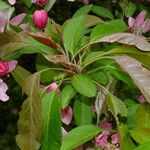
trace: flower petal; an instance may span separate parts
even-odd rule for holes
[[[128,19],[128,23],[129,27],[133,27],[135,20],[134,18],[130,17]]]
[[[9,68],[8,73],[13,71],[16,67],[17,63],[17,61],[13,60],[14,61],[9,61],[8,64]]]
[[[119,139],[118,134],[113,134],[111,137],[113,145],[114,144],[115,144],[119,143]]]
[[[62,110],[62,122],[66,124],[67,125],[69,125],[71,122],[73,113],[72,112],[72,108],[69,106],[67,107],[66,108]]]
[[[150,19],[146,19],[143,24],[143,25],[142,29],[143,27],[142,32],[145,33],[147,32],[150,31]]]
[[[16,2],[16,0],[9,0],[7,1],[11,4],[9,5],[14,5]]]
[[[143,24],[145,19],[145,17],[147,13],[144,9],[143,11],[141,11],[135,19],[134,26],[135,27],[137,27]]]
[[[20,14],[16,16],[10,20],[10,24],[17,26],[18,25],[22,22],[26,15],[27,14],[24,13]]]
[[[6,92],[8,89],[8,88],[7,84],[2,81],[4,80],[0,80],[0,100],[4,102],[8,101],[9,99],[9,97],[6,93]]]

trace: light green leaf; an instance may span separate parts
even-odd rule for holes
[[[73,16],[73,17],[77,17],[78,16],[87,14],[92,10],[93,4],[85,6],[84,6],[77,10]]]
[[[150,142],[147,142],[143,144],[134,149],[135,150],[149,150],[150,148]]]
[[[13,72],[11,72],[11,73],[19,85],[22,86],[23,83],[25,79],[26,79],[32,74],[20,66],[17,66]]]
[[[76,47],[78,43],[82,37],[84,33],[85,19],[85,17],[84,16],[80,16],[75,18],[74,18],[69,21],[64,28],[63,32],[63,36],[64,44],[66,51],[70,52],[72,55],[76,49]]]
[[[136,128],[131,131],[130,132],[133,139],[137,142],[141,144],[142,144],[149,141],[150,143],[150,127],[148,128]]]
[[[114,18],[111,12],[107,9],[103,7],[99,6],[93,6],[92,8],[92,12],[97,15],[101,17],[112,19]]]
[[[45,6],[45,10],[49,11],[52,7],[56,1],[57,0],[48,0],[48,2]]]
[[[126,125],[122,125],[118,127],[118,132],[120,139],[120,146],[121,150],[132,150],[136,147],[132,140],[131,141],[130,135],[128,129]]]
[[[1,0],[0,3],[0,10],[2,10],[6,9],[10,7],[5,1]]]
[[[69,104],[72,98],[75,96],[76,92],[74,88],[73,88],[71,84],[66,85],[63,89],[62,89],[60,97],[61,101],[61,105],[63,109],[67,107]]]
[[[117,20],[111,20],[113,21],[106,22],[102,24],[102,23],[96,26],[92,31],[90,37],[91,41],[94,41],[103,37],[107,35],[120,32],[124,32],[126,29],[126,25],[124,21],[120,19],[115,19]]]
[[[103,130],[93,125],[83,125],[81,126],[80,126],[76,128],[75,128],[72,130],[65,136],[63,142],[62,140],[62,145],[60,150],[71,150],[90,140],[96,136],[96,135],[102,131]]]
[[[18,128],[18,134],[16,137],[16,139],[17,143],[21,150],[38,150],[40,146],[42,133],[42,107],[38,89],[40,76],[38,75],[40,74],[36,73],[27,78],[24,82],[23,87],[22,85],[23,91],[27,94],[28,98],[24,101],[22,108],[22,109],[19,115]]]
[[[61,141],[62,139],[61,122],[61,111],[60,100],[59,100],[55,91],[53,91],[47,94],[45,93],[46,94],[42,97],[42,101],[43,119],[43,133],[42,146],[41,150],[60,150]]]
[[[136,117],[136,127],[139,128],[150,128],[150,104],[142,104],[140,105],[139,106],[137,110]]]
[[[89,97],[93,97],[95,96],[97,91],[96,86],[88,76],[83,74],[78,74],[74,75],[71,81],[72,84],[75,90],[79,93],[85,96]]]
[[[106,101],[109,109],[115,118],[117,122],[118,120],[118,115],[121,115],[123,118],[123,116],[127,116],[127,109],[125,105],[121,100],[110,93],[107,98]]]
[[[76,123],[78,126],[83,125],[91,124],[92,123],[93,113],[91,105],[91,100],[86,98],[83,96],[79,97],[77,97],[79,98],[75,100],[73,109],[74,113],[73,112]]]
[[[136,4],[135,4],[130,1],[125,5],[124,12],[126,17],[131,17],[134,13],[136,9],[137,9]]]

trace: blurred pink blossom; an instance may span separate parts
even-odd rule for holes
[[[99,127],[104,129],[111,130],[112,128],[112,124],[107,122],[101,121],[99,121]]]
[[[14,70],[17,64],[17,61],[13,60],[14,61],[7,61],[9,62],[5,61],[7,62],[1,61],[0,64],[0,76],[4,76]]]
[[[129,28],[130,26],[130,31],[136,34],[140,34],[145,33],[149,31],[150,31],[150,19],[145,19],[147,12],[144,10],[140,12],[136,18],[129,17],[128,22]]]
[[[42,6],[46,5],[48,2],[48,0],[37,0],[37,5]]]
[[[138,98],[138,101],[141,103],[145,103],[146,101],[144,96],[142,95],[141,94]]]
[[[96,146],[96,147],[100,147],[99,146],[104,149],[105,148],[107,147],[108,141],[109,132],[106,130],[104,131],[99,135],[95,138]]]
[[[7,84],[3,82],[4,81],[0,79],[0,100],[4,102],[8,101],[9,99],[9,97],[6,93],[6,92],[8,89],[8,88]]]
[[[119,143],[119,138],[118,134],[113,134],[111,137],[113,145],[114,144],[115,144]]]
[[[62,122],[66,124],[67,125],[69,125],[71,123],[73,112],[72,113],[72,108],[69,106],[67,107],[64,109],[63,108],[61,112],[62,116]]]
[[[48,13],[44,10],[36,10],[33,15],[33,21],[36,27],[40,29],[44,29],[47,23],[48,19]]]
[[[16,2],[16,0],[9,0],[7,1],[11,4],[9,5],[14,5]]]
[[[82,2],[84,5],[88,5],[89,4],[89,0],[82,0]]]

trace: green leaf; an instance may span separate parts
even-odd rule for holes
[[[48,2],[45,6],[45,10],[49,11],[52,7],[56,1],[57,0],[48,0]]]
[[[137,9],[136,4],[135,4],[130,1],[129,1],[126,5],[124,9],[125,16],[127,17],[131,17],[134,13],[136,9]]]
[[[6,9],[10,7],[5,1],[1,0],[0,3],[0,10],[2,10]]]
[[[9,55],[11,55],[14,51],[23,47],[28,46],[28,44],[23,41],[19,35],[19,34],[13,31],[9,31],[7,30],[2,33],[0,33],[0,58],[3,59]]]
[[[133,139],[137,142],[141,144],[148,142],[150,142],[150,128],[136,128],[131,131],[130,132]]]
[[[127,55],[136,59],[142,63],[149,68],[150,68],[150,60],[149,62],[150,57],[150,53],[148,52],[142,52],[137,49],[133,47],[130,47],[121,46],[114,48],[111,50],[107,52],[106,51],[106,55]]]
[[[150,128],[150,104],[142,104],[140,105],[139,106],[137,110],[136,117],[136,127],[139,128]]]
[[[63,31],[64,46],[65,46],[66,51],[70,52],[72,55],[76,49],[76,47],[78,43],[82,37],[84,33],[85,19],[85,17],[84,16],[80,16],[75,18],[74,18],[69,21],[66,25]]]
[[[60,150],[60,147],[62,138],[61,121],[61,111],[60,100],[59,100],[57,95],[55,91],[53,91],[47,94],[45,93],[46,94],[42,97],[42,101],[43,119],[43,133],[42,146],[41,150]]]
[[[150,142],[147,142],[143,144],[134,149],[135,150],[149,150],[150,148]]]
[[[76,123],[78,126],[83,125],[91,124],[92,123],[93,115],[91,104],[91,100],[86,98],[83,96],[79,97],[77,97],[79,98],[75,100],[73,109],[74,113],[74,116]]]
[[[32,74],[20,66],[17,66],[13,72],[11,72],[11,73],[19,85],[22,86],[22,85],[24,81],[25,80]]]
[[[37,55],[36,62],[36,67],[37,71],[41,71],[48,68],[52,67],[52,64],[41,55],[39,55],[41,54]],[[50,70],[44,71],[42,74],[41,72],[41,76],[40,80],[42,83],[46,83],[50,82],[54,80],[54,77],[56,74],[54,70],[48,69]]]
[[[128,129],[126,125],[122,125],[118,127],[118,132],[120,139],[120,146],[121,150],[132,150],[136,147],[132,140],[131,141],[130,135]]]
[[[89,74],[89,76],[94,80],[100,84],[105,85],[107,84],[109,79],[108,80],[108,76],[106,72],[104,71],[100,71],[93,73]]]
[[[73,88],[71,84],[66,85],[63,89],[62,89],[60,97],[61,101],[61,105],[63,109],[67,107],[69,104],[72,98],[75,96],[76,92],[74,88]]]
[[[110,93],[107,98],[107,100],[106,98],[107,104],[109,109],[115,118],[117,122],[118,120],[118,115],[121,115],[123,118],[123,116],[127,116],[127,109],[125,105],[121,100]]]
[[[83,74],[78,74],[74,75],[71,81],[72,84],[75,90],[79,93],[85,96],[89,97],[93,97],[95,96],[97,91],[96,86],[88,76]]]
[[[62,140],[62,145],[60,150],[69,150],[73,149],[90,140],[96,136],[96,135],[102,131],[103,130],[93,125],[83,125],[81,126],[80,126],[76,128],[75,128],[72,130],[65,136],[63,142]]]
[[[92,8],[92,12],[97,15],[101,17],[112,19],[114,18],[111,12],[107,9],[103,7],[99,6],[93,6]]]
[[[38,150],[40,146],[42,133],[42,106],[40,98],[38,89],[40,76],[38,75],[40,74],[36,73],[32,75],[25,80],[24,83],[22,87],[24,92],[27,94],[28,98],[24,101],[21,112],[19,113],[18,130],[18,134],[16,137],[16,139],[17,143],[21,150]]]
[[[78,16],[87,14],[92,10],[93,4],[85,6],[84,6],[77,10],[73,16],[73,17],[77,17]]]
[[[106,22],[102,24],[102,23],[96,26],[92,31],[90,37],[91,41],[96,41],[94,40],[99,39],[107,35],[120,32],[124,32],[126,29],[126,25],[124,21],[120,19],[115,19],[117,20],[111,20],[113,21]]]
[[[31,4],[31,0],[22,0],[25,5],[30,8],[32,3]]]

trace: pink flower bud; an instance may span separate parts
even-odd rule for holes
[[[46,11],[44,10],[36,10],[33,15],[33,20],[36,27],[40,29],[44,29],[47,23],[48,19],[48,15]]]
[[[0,62],[0,76],[2,76],[6,75],[9,69],[9,67],[8,63],[4,62]]]
[[[48,2],[48,0],[37,0],[37,5],[42,6],[46,5]]]

